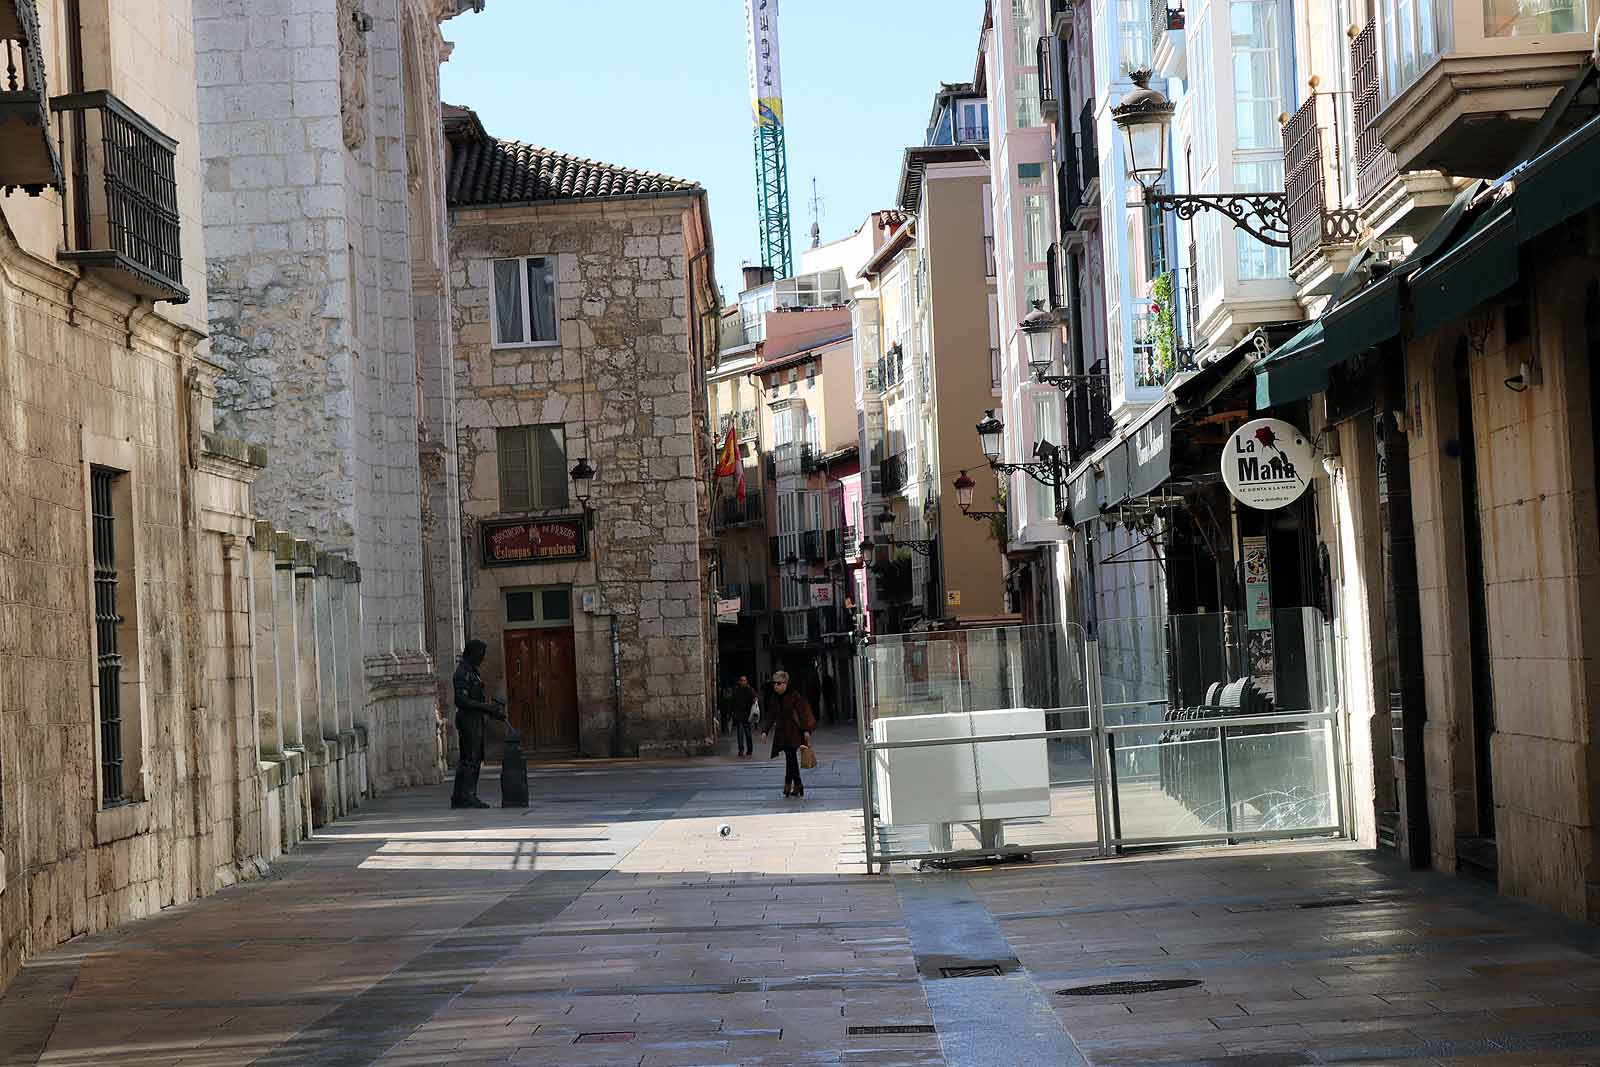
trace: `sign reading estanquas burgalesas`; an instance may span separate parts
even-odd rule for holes
[[[1272,510],[1291,504],[1303,494],[1313,477],[1315,454],[1310,441],[1292,425],[1277,419],[1257,419],[1240,426],[1225,444],[1220,470],[1228,489],[1241,504],[1260,510]]]

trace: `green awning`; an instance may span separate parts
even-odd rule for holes
[[[1323,318],[1325,341],[1330,350],[1344,353],[1346,357],[1377,346],[1399,334],[1402,327],[1402,296],[1401,271],[1393,271],[1372,282],[1326,313]]]
[[[1327,387],[1328,350],[1324,342],[1324,322],[1319,318],[1308,325],[1255,367],[1256,385],[1255,408],[1265,409],[1322,391]]]
[[[1411,335],[1421,337],[1448,322],[1471,314],[1481,305],[1514,285],[1518,278],[1518,239],[1515,213],[1510,202],[1494,208],[1474,222],[1464,235],[1441,256],[1411,277],[1408,284],[1413,309]]]
[[[1600,131],[1600,117],[1589,121],[1532,161],[1522,172],[1513,174],[1516,185],[1516,219],[1518,240],[1525,242],[1600,203]]]

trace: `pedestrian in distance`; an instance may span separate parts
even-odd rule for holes
[[[771,758],[776,758],[781,751],[785,757],[785,775],[784,796],[804,796],[804,787],[800,775],[799,749],[808,744],[817,721],[810,704],[802,694],[790,691],[788,673],[780,671],[774,674],[772,681],[774,697],[769,707],[765,709],[762,724],[762,737],[773,734]]]
[[[487,651],[486,642],[474,639],[467,642],[453,677],[453,685],[459,746],[459,754],[451,803],[452,808],[488,808],[492,806],[477,797],[478,782],[485,751],[486,717],[507,722],[503,700],[488,700],[479,670]]]
[[[753,755],[753,729],[760,716],[758,696],[746,675],[740,675],[736,684],[730,692],[729,710],[737,740],[738,756],[742,758]]]

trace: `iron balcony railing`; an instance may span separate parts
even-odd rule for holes
[[[64,116],[61,125],[62,154],[71,161],[65,248],[60,257],[87,267],[118,272],[120,286],[153,300],[186,303],[189,293],[182,283],[181,218],[178,210],[175,171],[176,143],[112,94],[104,90],[55,97],[51,108]]]
[[[800,536],[800,559],[807,562],[822,562],[824,558],[824,545],[821,531],[813,529],[804,531]]]
[[[1101,442],[1109,438],[1113,425],[1110,412],[1110,393],[1109,380],[1099,363],[1090,373],[1075,380],[1066,395],[1068,422],[1068,443],[1072,463],[1091,452]]]
[[[1359,221],[1357,209],[1346,206],[1348,189],[1340,151],[1343,129],[1340,94],[1315,92],[1283,127],[1285,189],[1289,231],[1291,266],[1297,266],[1322,247],[1353,242],[1358,235]]]
[[[1063,259],[1060,242],[1052,242],[1047,251],[1047,286],[1048,306],[1051,311],[1065,310],[1066,306],[1063,287],[1061,283],[1061,271]]]
[[[1053,118],[1059,113],[1058,98],[1054,82],[1052,58],[1052,38],[1048,35],[1039,37],[1036,47],[1036,60],[1038,75],[1039,97],[1041,112],[1045,118]]]
[[[1375,123],[1381,104],[1381,76],[1375,23],[1369,22],[1365,28],[1351,40],[1351,51],[1353,132],[1355,136],[1355,180],[1358,204],[1366,205],[1398,172],[1396,157],[1383,145],[1377,134]]]
[[[905,361],[902,345],[896,344],[891,346],[880,362],[880,370],[879,377],[882,390],[886,391],[901,383],[905,377]]]
[[[1152,57],[1164,40],[1168,32],[1184,30],[1185,25],[1185,13],[1182,9],[1174,10],[1168,7],[1166,0],[1150,0],[1151,38],[1151,51]]]
[[[890,495],[899,493],[904,487],[906,480],[906,462],[904,454],[894,454],[881,461],[880,468],[879,489],[882,494]]]
[[[758,493],[750,492],[743,501],[733,498],[723,498],[716,516],[718,526],[725,527],[758,523],[764,520],[762,498]]]
[[[961,144],[988,144],[990,137],[990,131],[987,123],[957,123],[955,130],[956,143]]]
[[[35,0],[0,0],[0,60],[4,60],[0,77],[0,195],[19,188],[31,196],[38,196],[47,187],[65,189],[63,167],[51,131],[45,65]]]
[[[1098,162],[1098,153],[1095,134],[1094,99],[1086,100],[1078,116],[1077,137],[1079,153],[1079,179],[1082,189],[1086,191],[1099,179]]]

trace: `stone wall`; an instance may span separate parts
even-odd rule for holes
[[[490,644],[484,675],[491,689],[503,690],[503,588],[569,583],[576,603],[594,593],[594,609],[575,618],[581,751],[609,755],[619,735],[622,753],[698,750],[708,740],[709,603],[705,553],[709,551],[703,385],[700,378],[706,347],[716,336],[700,328],[707,301],[689,282],[704,246],[703,201],[699,193],[645,200],[458,210],[452,225],[451,284],[455,305],[455,387],[463,533],[476,547],[481,522],[501,517],[496,428],[551,423],[565,425],[569,464],[585,453],[597,471],[592,493],[591,559],[580,563],[484,568],[476,555],[471,562],[468,633]],[[494,259],[553,254],[558,262],[559,346],[491,348],[491,290]],[[614,693],[611,619],[619,627],[621,694]],[[620,700],[623,721],[614,735],[613,700]]]
[[[1494,836],[1501,890],[1578,918],[1596,919],[1597,827],[1593,748],[1600,627],[1591,606],[1600,592],[1600,533],[1596,517],[1595,451],[1589,342],[1582,336],[1586,291],[1600,279],[1600,260],[1554,254],[1541,258],[1521,327],[1509,324],[1502,305],[1412,342],[1407,353],[1415,422],[1409,435],[1426,669],[1429,812],[1435,865],[1456,870],[1460,838]],[[1479,825],[1473,684],[1462,495],[1462,440],[1454,368],[1457,352],[1465,352],[1469,369],[1494,722],[1492,738],[1493,827]],[[1540,365],[1540,381],[1519,392],[1504,385],[1523,363]]]
[[[442,146],[436,71],[448,50],[437,30],[442,6],[430,0],[332,0],[195,0],[213,352],[225,369],[217,397],[224,431],[270,446],[275,460],[257,488],[262,510],[362,564],[362,671],[350,680],[356,719],[374,735],[372,774],[383,787],[434,781],[440,777],[440,690],[434,662],[452,651],[461,631],[456,519],[451,506],[429,513],[431,500],[454,500],[453,470],[436,443],[450,433],[442,230]]]

